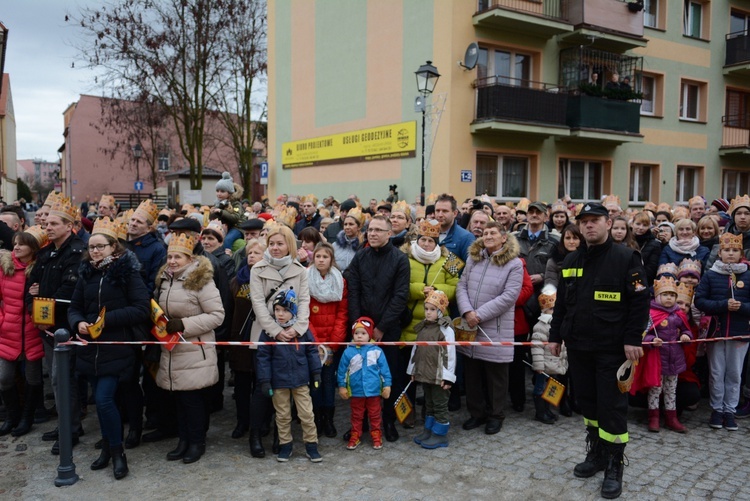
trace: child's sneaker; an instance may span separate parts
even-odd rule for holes
[[[713,410],[709,422],[709,426],[715,429],[719,429],[723,428],[724,424],[724,414],[721,412]]]
[[[735,415],[732,413],[724,413],[723,426],[726,429],[730,431],[738,431],[738,426],[735,420]]]
[[[371,436],[373,447],[373,449],[378,450],[382,449],[383,446],[382,441],[382,434],[381,430],[374,430],[372,431],[371,432]]]
[[[349,450],[353,450],[357,448],[359,446],[361,442],[360,443],[359,435],[354,432],[353,431],[346,447]]]
[[[317,447],[317,443],[306,443],[305,446],[306,451],[306,455],[312,463],[317,463],[322,461],[322,457],[318,451]]]
[[[292,455],[293,445],[290,441],[290,443],[282,444],[280,446],[279,452],[276,458],[278,462],[285,462],[289,461],[289,460]]]
[[[750,417],[750,399],[746,399],[744,405],[737,407],[735,415],[736,419],[742,419]]]

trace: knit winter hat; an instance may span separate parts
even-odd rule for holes
[[[235,191],[234,185],[231,176],[230,172],[222,172],[222,179],[217,182],[215,188],[216,191],[225,191],[229,193],[234,193]]]
[[[284,308],[289,311],[292,315],[292,321],[296,318],[298,310],[297,299],[296,293],[292,290],[291,286],[289,290],[282,290],[277,293],[273,301],[273,305],[274,307],[278,305]]]
[[[358,318],[354,323],[351,329],[353,335],[357,329],[361,328],[366,330],[370,339],[373,339],[374,329],[374,322],[371,318],[363,316]]]

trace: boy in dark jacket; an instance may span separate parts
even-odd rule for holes
[[[279,345],[267,344],[259,346],[257,356],[257,377],[263,393],[271,396],[276,413],[276,422],[278,429],[280,448],[276,461],[287,462],[292,455],[291,412],[291,401],[293,397],[302,426],[307,457],[313,462],[321,462],[322,458],[317,449],[317,430],[315,424],[309,385],[312,379],[312,389],[316,390],[320,385],[321,362],[315,345],[300,345],[299,342],[313,342],[314,338],[308,328],[305,334],[294,339],[288,344]],[[295,291],[290,289],[277,292],[273,302],[275,320],[283,327],[289,327],[295,323],[297,316],[297,300]],[[259,340],[266,343],[274,343],[274,340],[263,331]]]

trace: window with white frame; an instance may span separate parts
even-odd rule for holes
[[[158,171],[162,172],[169,171],[170,165],[170,158],[169,151],[165,150],[158,151]]]
[[[516,86],[528,87],[530,84],[532,69],[532,56],[524,53],[496,48],[492,48],[480,47],[478,55],[477,72],[478,78],[495,77],[497,83]]]
[[[745,12],[732,9],[730,17],[730,34],[736,36],[740,36],[747,35],[748,31],[750,27],[750,14]]]
[[[572,200],[577,202],[600,201],[603,191],[603,180],[604,170],[602,162],[582,160],[566,159],[561,159],[559,165],[558,188],[558,197],[562,199],[565,195],[569,195]]]
[[[525,157],[505,155],[493,155],[483,154],[477,156],[477,166],[476,195],[485,195],[510,200],[518,199],[528,196],[529,164],[529,158]]]
[[[684,7],[683,18],[684,30],[683,32],[685,36],[696,38],[703,38],[703,12],[704,4],[693,0],[684,0]]]
[[[699,184],[702,168],[690,166],[677,166],[676,193],[676,202],[687,202],[699,192]]]
[[[723,175],[722,184],[722,197],[728,200],[744,194],[750,193],[750,171],[744,171],[726,170]]]
[[[701,119],[702,111],[700,107],[702,97],[701,94],[701,89],[702,85],[696,82],[686,81],[681,82],[680,104],[679,117],[684,120],[692,120],[697,121]]]
[[[657,91],[656,88],[656,79],[652,76],[641,74],[640,77],[640,91],[642,94],[640,114],[647,115],[655,115],[655,100]]]
[[[659,0],[644,0],[644,6],[643,10],[644,14],[644,26],[654,28],[660,28],[659,24],[659,17],[658,13],[659,7]]]
[[[630,190],[629,199],[630,203],[636,205],[645,203],[651,198],[652,180],[656,169],[656,165],[642,164],[631,164],[630,171]]]

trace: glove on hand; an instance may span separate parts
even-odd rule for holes
[[[274,396],[273,395],[273,391],[270,382],[265,382],[261,383],[261,394],[270,397]]]
[[[311,391],[316,391],[320,388],[321,384],[321,378],[320,373],[317,373],[312,375],[310,386]]]
[[[170,319],[167,323],[166,327],[167,333],[171,334],[184,331],[184,325],[182,319]]]

